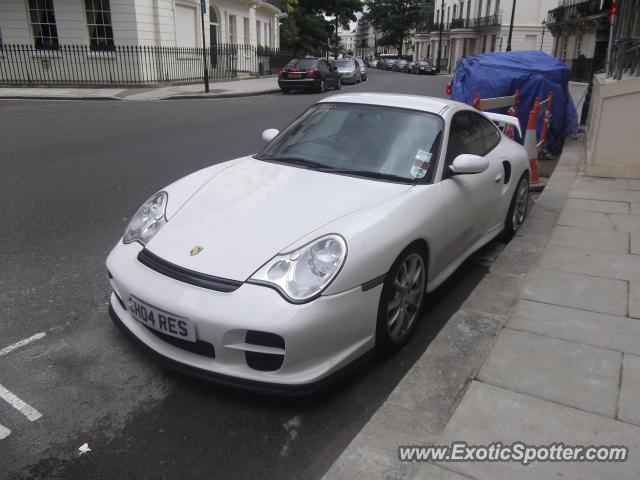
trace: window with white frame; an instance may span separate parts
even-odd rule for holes
[[[495,5],[494,11],[495,15],[499,15],[500,11],[500,0],[496,0]]]
[[[53,4],[53,0],[29,0],[29,8],[30,20],[33,32],[34,42],[36,49],[45,50],[57,50],[59,47],[57,29]]]
[[[265,22],[264,25],[264,41],[263,45],[265,46],[269,46],[269,24]]]
[[[231,45],[236,43],[236,16],[234,15],[228,15],[228,41]]]
[[[0,51],[4,50],[3,49],[2,33],[0,29]]]
[[[487,17],[491,16],[490,15],[491,0],[487,0],[485,15]]]
[[[261,23],[258,19],[256,22],[256,43],[259,44],[261,43]]]
[[[111,50],[115,49],[113,32],[109,0],[85,0],[85,6],[90,44],[90,49],[94,51],[101,50]]]
[[[245,45],[250,44],[250,33],[249,28],[250,22],[248,17],[245,17],[244,20],[243,24],[244,32],[243,31],[244,39],[244,43]]]

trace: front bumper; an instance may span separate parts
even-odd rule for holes
[[[124,245],[120,242],[107,258],[107,266],[113,291],[110,301],[110,310],[115,324],[131,337],[175,368],[222,383],[232,383],[245,388],[281,393],[301,394],[318,388],[345,367],[372,350],[375,343],[375,328],[381,285],[365,292],[359,287],[336,295],[324,296],[306,304],[296,305],[289,303],[271,288],[245,283],[235,291],[228,293],[215,291],[184,283],[165,276],[141,264],[136,257],[141,248],[138,244]],[[197,340],[212,344],[215,353],[215,358],[191,352],[165,341],[135,319],[127,309],[130,294],[162,310],[190,319],[195,323]],[[249,365],[247,354],[256,347],[247,343],[247,332],[266,332],[284,338],[283,361],[281,367],[274,371],[260,371]]]

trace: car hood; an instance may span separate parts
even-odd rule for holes
[[[387,200],[409,189],[411,185],[392,183],[321,172],[248,158],[237,161],[212,178],[188,200],[147,245],[151,252],[172,263],[199,272],[223,278],[244,281],[265,263],[297,240],[332,221],[355,211]],[[195,246],[202,247],[201,253],[192,256],[191,251]]]

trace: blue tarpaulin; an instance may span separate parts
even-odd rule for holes
[[[554,154],[561,150],[563,139],[577,131],[577,113],[568,89],[570,70],[562,61],[539,51],[519,51],[517,52],[497,52],[465,57],[458,62],[452,88],[451,99],[472,105],[476,93],[480,93],[481,98],[508,96],[513,95],[516,89],[520,89],[520,105],[518,109],[518,116],[523,132],[526,130],[529,113],[532,109],[536,96],[542,101],[546,99],[550,91],[554,92],[551,124],[547,134],[546,149]],[[539,116],[537,125],[538,139],[542,126],[542,116]]]

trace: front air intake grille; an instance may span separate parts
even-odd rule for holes
[[[138,261],[153,270],[166,276],[182,282],[216,291],[228,293],[235,291],[242,285],[242,282],[228,279],[221,278],[205,274],[181,267],[162,259],[145,248],[138,255]]]
[[[282,349],[282,354],[276,353],[267,353],[248,351],[245,352],[245,360],[250,368],[261,371],[276,371],[280,369],[284,362],[285,354],[284,356],[285,343],[284,339],[278,335],[266,332],[250,330],[246,332],[245,343],[254,345]]]
[[[191,342],[168,335],[145,326],[146,329],[165,342],[175,347],[192,353],[210,358],[215,358],[215,349],[212,344],[201,340],[196,340],[196,342]]]

